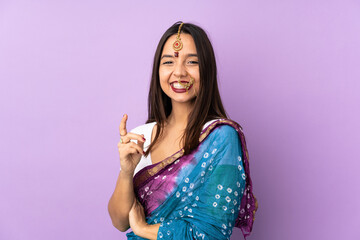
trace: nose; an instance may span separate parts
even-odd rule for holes
[[[184,65],[181,61],[177,61],[175,64],[174,68],[174,72],[173,73],[175,77],[180,78],[178,77],[183,77],[187,75],[187,72]]]

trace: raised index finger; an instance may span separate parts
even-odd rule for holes
[[[121,121],[119,128],[120,136],[123,136],[127,134],[126,126],[126,122],[128,117],[127,114],[124,114],[124,115]]]

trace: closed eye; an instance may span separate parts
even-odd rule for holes
[[[162,64],[166,65],[174,63],[171,61],[167,61],[162,63]]]

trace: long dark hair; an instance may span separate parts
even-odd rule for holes
[[[214,52],[210,41],[204,30],[198,26],[188,23],[184,23],[181,32],[190,34],[194,40],[196,47],[198,57],[200,77],[200,83],[199,92],[195,100],[193,109],[189,115],[186,129],[182,137],[184,144],[184,154],[188,154],[198,146],[200,134],[205,123],[210,120],[220,118],[227,118],[220,96],[217,81],[217,70]],[[156,122],[157,128],[155,137],[145,154],[147,156],[150,152],[163,132],[165,122],[172,110],[172,105],[171,100],[161,89],[159,78],[159,66],[164,44],[170,36],[177,34],[179,26],[182,22],[176,22],[164,33],[160,40],[155,53],[148,100],[148,119],[145,123]]]

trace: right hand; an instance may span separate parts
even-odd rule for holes
[[[126,127],[126,122],[128,118],[127,114],[125,114],[122,119],[119,127],[121,140],[123,141],[118,143],[118,147],[120,158],[121,171],[127,174],[131,174],[132,175],[143,154],[144,154],[143,148],[145,140],[145,138],[141,135],[129,132],[127,132]],[[137,143],[130,141],[132,140],[137,140]]]

